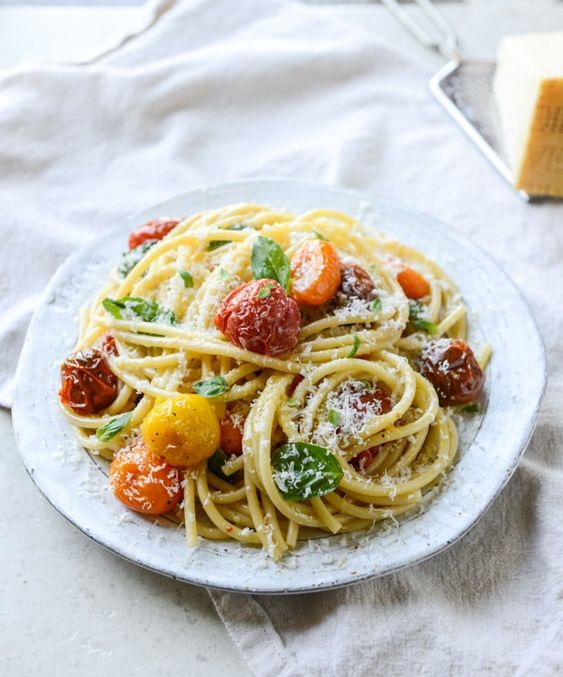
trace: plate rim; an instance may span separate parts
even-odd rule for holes
[[[203,186],[171,196],[142,210],[131,213],[123,219],[121,224],[106,229],[74,251],[59,265],[47,284],[27,330],[23,347],[19,358],[14,381],[12,411],[12,419],[18,451],[26,471],[47,502],[84,535],[109,551],[138,566],[173,579],[204,587],[229,592],[271,595],[298,594],[339,588],[388,575],[423,562],[446,550],[466,535],[482,518],[502,492],[516,470],[536,427],[547,384],[547,359],[544,341],[533,314],[521,291],[494,258],[466,236],[433,215],[380,198],[370,192],[357,190],[318,182],[296,180],[283,177],[261,177],[240,179]],[[286,587],[254,588],[248,585],[236,586],[222,585],[207,579],[205,575],[181,575],[167,568],[153,566],[137,558],[115,544],[109,544],[76,521],[42,485],[41,481],[26,461],[22,431],[25,425],[25,416],[21,392],[28,352],[40,313],[58,284],[80,259],[96,245],[111,237],[124,235],[126,224],[134,219],[142,220],[146,215],[175,201],[195,199],[197,195],[206,196],[215,191],[257,186],[269,186],[273,189],[280,186],[326,191],[375,206],[387,207],[392,210],[406,213],[413,218],[432,222],[432,226],[450,240],[459,242],[477,258],[488,262],[512,289],[525,309],[537,342],[541,383],[533,408],[527,418],[527,423],[514,449],[510,463],[505,467],[503,478],[487,501],[480,504],[477,514],[460,529],[453,529],[454,533],[448,539],[411,560],[398,563],[383,570],[355,576],[344,570],[338,580],[331,583]]]

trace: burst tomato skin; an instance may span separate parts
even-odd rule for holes
[[[182,497],[181,477],[179,470],[148,450],[144,444],[137,442],[125,447],[118,452],[112,461],[109,472],[110,484],[115,496],[129,508],[137,512],[148,515],[160,515],[168,512],[178,505]]]
[[[358,299],[368,301],[374,300],[377,296],[375,285],[369,273],[361,266],[354,262],[343,262],[341,265],[341,282],[339,292],[346,299]]]
[[[470,346],[463,339],[441,339],[431,342],[423,349],[417,361],[420,373],[431,382],[435,389],[441,406],[456,406],[473,402],[478,399],[482,392],[485,380],[485,376],[478,363]]]
[[[215,319],[216,327],[234,344],[240,347],[262,355],[277,356],[291,352],[297,346],[301,320],[297,303],[286,295],[284,290],[278,282],[270,279],[252,280],[240,286],[228,294],[220,304]]]
[[[328,241],[316,239],[305,241],[294,254],[291,260],[292,292],[296,301],[303,306],[318,306],[330,301],[336,294],[341,282],[341,265],[339,256],[334,246]]]
[[[130,250],[135,248],[147,241],[152,240],[161,240],[179,224],[182,220],[173,218],[161,218],[147,222],[132,232],[129,236],[128,245]]]
[[[114,338],[111,333],[106,333],[102,338],[100,349],[101,352],[108,356],[118,356],[119,352]]]
[[[111,405],[118,395],[118,380],[109,367],[105,357],[101,350],[89,349],[75,353],[68,357],[61,366],[61,385],[59,396],[62,403],[70,408],[79,415],[90,415],[98,413]]]

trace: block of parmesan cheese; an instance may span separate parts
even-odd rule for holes
[[[530,194],[563,197],[563,32],[513,35],[505,38],[500,44],[494,90],[502,125],[505,148],[514,177],[515,187]]]

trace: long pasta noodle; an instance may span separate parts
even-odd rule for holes
[[[367,229],[346,214],[321,208],[298,216],[255,204],[240,204],[196,214],[178,224],[167,237],[155,243],[125,277],[116,269],[89,306],[82,311],[77,351],[98,346],[109,331],[116,343],[116,354],[108,356],[109,367],[120,382],[118,397],[105,412],[83,416],[63,407],[83,447],[109,461],[128,442],[139,437],[139,427],[157,400],[194,392],[194,383],[221,375],[226,390],[210,400],[219,419],[228,408],[242,406],[247,413],[243,427],[243,454],[225,459],[220,471],[211,469],[205,462],[184,472],[182,506],[167,516],[185,528],[188,545],[195,546],[199,538],[232,539],[248,545],[261,546],[276,560],[311,535],[345,533],[419,510],[425,496],[453,466],[457,451],[457,435],[450,408],[441,406],[434,386],[417,371],[415,357],[429,340],[467,337],[467,311],[455,285],[439,267],[420,252]],[[349,302],[302,309],[298,343],[290,354],[274,357],[253,352],[230,342],[214,325],[219,304],[232,290],[253,279],[251,255],[258,236],[274,240],[290,258],[304,241],[320,237],[332,243],[343,261],[352,261],[369,273],[377,293],[377,305],[352,298]],[[338,485],[326,493],[296,500],[288,498],[272,457],[280,446],[300,441],[329,451],[343,470]],[[116,318],[102,305],[105,298],[119,299],[124,297],[141,298],[174,312],[175,324],[143,320],[138,317]],[[429,281],[429,294],[418,304],[432,335],[413,326],[412,305],[397,280],[397,263],[412,265]],[[371,383],[383,389],[391,404],[387,410],[361,416],[354,402]],[[109,441],[102,441],[95,432],[124,412],[132,412],[127,426]],[[490,347],[484,346],[480,359],[483,369],[490,358]],[[188,270],[192,284],[185,285],[181,273]],[[369,460],[366,466],[357,463],[362,454]]]

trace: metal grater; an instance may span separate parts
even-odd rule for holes
[[[415,39],[425,47],[437,52],[449,61],[431,78],[429,86],[433,95],[491,163],[506,181],[513,185],[514,178],[506,160],[503,144],[499,118],[493,94],[493,82],[496,66],[495,62],[466,60],[458,46],[458,40],[455,32],[430,0],[414,0],[430,24],[438,33],[438,39],[434,38],[418,24],[397,0],[379,0]],[[518,191],[518,195],[528,203],[531,199],[525,191]]]

